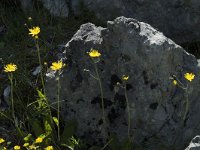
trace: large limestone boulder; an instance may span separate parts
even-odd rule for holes
[[[148,24],[130,18],[120,17],[112,21],[108,21],[106,28],[98,27],[91,23],[83,24],[77,32],[67,44],[64,53],[58,57],[66,62],[68,67],[64,69],[61,78],[61,91],[62,109],[63,117],[68,121],[75,119],[78,124],[76,132],[79,138],[87,140],[85,142],[91,145],[97,144],[102,145],[111,134],[116,134],[120,141],[127,138],[128,118],[128,108],[126,103],[125,90],[118,85],[124,82],[120,79],[124,75],[129,75],[129,79],[126,83],[127,95],[129,103],[131,119],[130,134],[135,146],[139,146],[143,149],[151,147],[150,149],[174,149],[181,150],[185,148],[189,142],[196,134],[200,129],[199,120],[200,122],[199,79],[199,69],[196,58],[192,55],[188,53],[181,47]],[[100,59],[96,64],[102,84],[106,122],[107,126],[102,123],[101,94],[98,82],[95,78],[96,74],[93,60],[87,55],[91,48],[99,50],[101,54]],[[46,85],[48,98],[52,102],[56,102],[56,78],[48,78]],[[178,86],[174,86],[169,78],[174,74],[181,82],[185,87],[188,83],[187,95],[186,91]],[[183,75],[187,72],[196,74],[195,79],[191,82],[186,81]],[[187,96],[189,109],[186,112]]]

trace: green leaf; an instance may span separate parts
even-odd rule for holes
[[[66,143],[74,134],[77,124],[76,121],[72,120],[73,121],[68,122],[68,124],[66,123],[62,134],[61,137],[61,141],[62,143]]]
[[[58,117],[53,117],[53,120],[57,126],[59,126],[59,122],[57,118]]]
[[[32,135],[32,134],[29,133],[25,138],[24,136],[24,141],[27,142],[29,141]]]
[[[35,135],[38,136],[42,134],[43,133],[44,133],[39,120],[35,119],[31,119],[30,122],[30,124]]]
[[[52,129],[50,124],[49,124],[47,120],[45,120],[45,128],[46,136],[50,135],[52,133]]]
[[[109,136],[109,140],[111,140],[110,144],[109,142],[109,147],[114,150],[121,150],[120,143],[117,137],[117,135],[112,133],[110,137]]]
[[[62,144],[60,145],[68,148],[71,150],[74,150],[74,146],[70,146],[66,144]]]
[[[37,100],[40,110],[42,108],[46,108],[46,96],[42,93],[43,92],[37,89],[38,96]]]
[[[46,134],[42,134],[37,137],[44,139],[45,138],[46,138],[47,135]]]

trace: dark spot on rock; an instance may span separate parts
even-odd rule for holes
[[[134,88],[133,87],[131,84],[130,84],[126,84],[126,90],[128,91]]]
[[[91,104],[99,104],[101,109],[102,107],[102,102],[101,97],[95,97],[91,102]],[[104,108],[106,108],[112,105],[114,103],[112,101],[108,100],[105,98],[103,98],[104,102]]]
[[[117,83],[117,82],[122,83],[121,79],[116,75],[115,74],[111,76],[110,85],[110,90],[113,91],[114,87]]]
[[[144,82],[147,86],[148,82],[149,84],[147,72],[145,71],[144,70],[142,74],[143,76]]]
[[[132,61],[131,60],[130,56],[123,54],[121,54],[121,58],[126,62]]]
[[[103,120],[101,118],[98,123],[99,127],[102,123],[103,125]]]
[[[124,95],[119,95],[121,94],[116,93],[114,97],[115,102],[120,106],[118,107],[122,107],[120,108],[124,109],[126,108],[126,99]]]
[[[113,107],[108,114],[108,118],[110,121],[110,123],[114,123],[115,120],[120,114],[116,112],[116,111]]]
[[[78,99],[76,103],[79,104],[79,102],[82,102],[80,101],[84,102],[84,100],[82,99]]]
[[[72,91],[75,91],[79,86],[80,88],[80,85],[83,79],[82,75],[81,75],[80,71],[78,71],[74,79],[70,81],[70,87]]]
[[[95,119],[96,118],[92,118],[93,122]]]
[[[89,122],[87,124],[89,127],[91,123]]]
[[[75,113],[77,112],[73,109],[69,110],[74,113]]]
[[[158,83],[152,83],[150,86],[151,89],[155,89],[158,85]]]
[[[156,101],[155,103],[151,103],[149,107],[150,108],[154,110],[156,110],[158,105],[158,103]]]

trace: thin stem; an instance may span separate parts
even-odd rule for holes
[[[130,140],[131,142],[130,131],[131,117],[129,103],[127,94],[126,85],[125,85],[124,89],[126,102],[127,106],[128,120],[128,136],[129,142]]]
[[[15,114],[14,105],[13,90],[13,76],[12,71],[9,76],[10,83],[11,87],[11,106],[12,112],[12,116],[14,120],[14,125],[17,127]]]
[[[57,114],[58,124],[57,128],[58,126],[58,139],[60,142],[60,122],[59,124],[60,117],[59,112],[60,114],[60,78],[58,74],[57,87]]]
[[[103,150],[104,150],[110,143],[113,139],[111,139],[104,145],[104,147],[100,149]]]
[[[98,79],[97,78],[98,81],[101,94],[101,99],[102,113],[103,123],[106,123],[105,115],[104,110],[104,101],[103,96],[104,98],[103,93],[103,92],[101,80],[99,75],[97,66],[95,62],[94,63],[94,64],[96,75]]]
[[[42,86],[44,94],[46,93],[45,90],[44,80],[42,70],[42,63],[40,54],[40,50],[38,42],[38,40],[35,40],[35,42],[37,50],[38,58],[39,64],[41,68],[40,74]]]
[[[42,63],[40,54],[40,50],[38,40],[35,40],[35,44],[37,49],[38,59],[39,64],[41,68],[40,75],[42,86],[44,95],[46,96],[45,86],[44,81],[42,70]],[[48,108],[50,117],[51,124],[53,125],[53,121],[50,107],[49,103],[47,98],[45,98],[46,104]]]
[[[184,116],[183,119],[184,122],[188,113],[189,107],[188,93],[188,84],[185,91],[186,93],[185,92],[186,96],[186,102],[185,106],[186,104]]]

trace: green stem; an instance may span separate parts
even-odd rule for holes
[[[40,50],[38,40],[35,40],[35,44],[37,49],[38,59],[39,64],[41,68],[40,75],[42,86],[45,97],[46,95],[45,87],[44,80],[42,70],[42,63],[40,54]],[[47,99],[48,98],[45,98],[46,104],[48,108],[50,117],[50,120],[53,127],[53,121],[50,107],[49,103]]]
[[[103,122],[105,125],[106,122],[104,108],[104,101],[103,96],[104,98],[103,93],[103,92],[101,80],[99,75],[97,66],[95,62],[94,63],[96,75],[98,79],[99,86],[101,94],[101,99],[102,113]]]
[[[45,95],[46,94],[45,90],[45,86],[44,81],[42,70],[42,63],[40,54],[40,50],[38,42],[38,40],[35,41],[35,42],[37,50],[38,58],[39,64],[41,68],[40,75],[42,86],[44,94]]]
[[[127,106],[128,120],[128,136],[129,142],[130,140],[131,142],[130,131],[131,117],[129,103],[127,94],[126,85],[125,85],[124,89],[126,102]]]
[[[11,103],[12,115],[14,122],[15,127],[17,127],[16,119],[15,115],[14,104],[13,91],[13,76],[12,71],[9,76],[10,83],[11,87]]]
[[[104,150],[110,143],[113,139],[111,139],[104,145],[104,147],[100,149],[103,150]]]
[[[185,106],[186,104],[184,116],[183,119],[184,122],[188,113],[189,107],[188,93],[188,84],[185,90],[186,94],[185,92],[186,96],[186,102]]]
[[[58,74],[57,87],[57,114],[58,124],[57,128],[58,126],[58,139],[60,142],[60,122],[59,124],[60,120],[60,114],[59,116],[60,112],[60,78]]]

